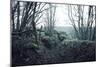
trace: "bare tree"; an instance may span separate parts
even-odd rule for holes
[[[11,3],[11,19],[12,27],[12,31],[15,31],[15,16],[16,18],[15,13],[17,12],[18,2],[16,2],[12,0]]]
[[[39,22],[38,22],[41,17],[43,16],[43,12],[50,9],[51,8],[53,7],[49,7],[45,6],[48,4],[44,3],[32,2],[24,2],[16,1],[12,1],[13,3],[11,5],[11,16],[12,20],[13,32],[11,33],[16,33],[17,34],[22,33],[27,31],[27,33],[30,29],[34,35],[35,39],[35,42],[38,43],[38,39],[37,28],[36,26],[41,23]]]
[[[87,19],[85,15],[84,17],[85,13],[85,10],[84,10],[86,6],[80,5],[75,5],[77,6],[73,5],[69,5],[68,8],[68,16],[70,20],[72,25],[74,28],[76,36],[78,39],[87,40],[93,40],[93,38],[94,34],[92,33],[96,30],[94,29],[96,26],[96,22],[95,22],[96,20],[95,15],[96,17],[95,12],[95,8],[96,10],[95,6],[88,6],[88,17]]]
[[[48,4],[49,7],[53,7],[53,8],[50,8],[49,10],[46,11],[45,16],[46,18],[45,18],[45,30],[46,30],[46,33],[49,33],[49,35],[52,35],[53,34],[54,26],[55,26],[55,22],[56,20],[55,20],[56,6],[51,4]],[[53,6],[54,6],[54,7]]]

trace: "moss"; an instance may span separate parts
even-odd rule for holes
[[[39,46],[37,44],[33,43],[32,44],[32,48],[39,48]]]

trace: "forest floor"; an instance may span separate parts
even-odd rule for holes
[[[12,64],[13,66],[34,65],[49,64],[64,63],[80,62],[93,61],[97,60],[96,59],[96,42],[94,41],[77,40],[71,40],[57,41],[55,38],[54,40],[52,39],[53,40],[48,39],[40,40],[42,41],[38,44],[40,45],[38,46],[33,43],[31,39],[21,39],[13,37],[12,40]],[[34,44],[34,46],[32,45]]]

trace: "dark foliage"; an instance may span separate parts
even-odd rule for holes
[[[40,44],[37,46],[33,47],[34,45],[34,39],[32,39],[32,37],[24,39],[22,38],[24,37],[20,37],[18,36],[14,37],[14,36],[13,34],[12,41],[12,64],[13,66],[30,65],[45,64],[59,63],[74,62],[78,62],[91,61],[95,61],[96,56],[95,55],[96,51],[95,53],[95,42],[91,41],[80,41],[78,40],[74,41],[76,40],[72,41],[74,40],[70,41],[72,40],[66,41],[61,41],[57,39],[54,38],[56,37],[52,37],[46,36],[42,38]]]

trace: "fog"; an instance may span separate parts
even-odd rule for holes
[[[68,16],[68,7],[69,5],[68,4],[56,4],[56,14],[55,14],[56,21],[55,21],[55,27],[72,27],[71,22]],[[86,21],[88,19],[88,6],[84,6],[84,18],[83,19],[84,19],[84,23],[86,23],[87,21]],[[40,24],[37,25],[37,27],[40,27],[41,25],[44,26],[45,22],[44,21],[45,18],[44,18],[45,16],[44,14],[43,17],[38,22],[40,22]],[[71,5],[73,9],[75,6],[77,6],[77,5]],[[75,23],[77,27],[77,24],[79,24],[77,22]],[[73,12],[73,14],[76,14]],[[45,12],[44,13],[45,14]],[[43,22],[41,23],[41,22]],[[55,4],[54,4],[55,5]],[[77,18],[76,18],[77,19]]]

